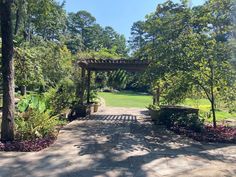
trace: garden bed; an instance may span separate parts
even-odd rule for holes
[[[44,138],[41,138],[33,140],[18,141],[8,142],[4,143],[0,141],[0,151],[9,151],[26,152],[32,152],[39,151],[48,147],[55,142],[56,138],[56,136],[48,136]]]
[[[228,125],[223,124],[219,124],[216,128],[212,127],[212,125],[203,123],[203,120],[199,119],[198,111],[200,111],[197,109],[180,106],[162,106],[159,111],[159,113],[157,116],[157,122],[164,125],[169,129],[174,132],[181,135],[184,135],[195,140],[203,142],[229,143],[236,143],[236,127],[226,126]]]
[[[38,138],[31,140],[18,140],[18,136],[16,133],[16,140],[12,142],[5,142],[3,143],[0,139],[0,151],[4,151],[11,152],[11,151],[16,152],[37,152],[42,150],[48,147],[53,144],[56,140],[60,130],[65,126],[63,125],[58,125],[60,126],[56,126],[55,131],[49,135],[46,136],[42,138]]]
[[[210,125],[206,125],[202,128],[204,129],[200,132],[195,132],[197,131],[187,129],[183,127],[173,126],[169,128],[172,131],[178,134],[183,135],[184,135],[197,141],[204,142],[226,143],[231,143],[235,144],[236,142],[236,128],[234,127],[229,127],[221,125],[219,125],[215,128],[214,128]]]

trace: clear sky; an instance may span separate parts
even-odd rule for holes
[[[80,10],[85,10],[91,13],[96,18],[98,23],[103,26],[110,26],[114,28],[118,33],[125,35],[128,40],[130,34],[130,30],[133,23],[139,20],[143,20],[146,15],[154,11],[155,11],[157,4],[165,2],[165,0],[66,0],[66,5],[65,7],[67,12],[76,12]],[[203,4],[204,0],[192,0],[191,5],[196,5]],[[61,2],[64,0],[56,0]],[[178,0],[173,1],[178,2]]]

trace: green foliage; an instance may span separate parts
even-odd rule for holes
[[[74,82],[70,79],[66,78],[62,80],[61,80],[59,84],[54,88],[51,88],[46,92],[42,94],[32,94],[24,96],[17,105],[17,110],[22,113],[31,110],[36,110],[41,113],[46,112],[46,111],[52,115],[56,115],[60,113],[66,108],[68,108],[72,106],[72,104],[75,100],[75,94],[76,90]]]
[[[63,79],[72,75],[72,57],[70,51],[63,45],[61,46],[54,43],[49,43],[46,45],[42,47],[44,48],[41,48],[41,55],[40,59],[41,65],[43,71],[43,79],[44,77],[45,86],[50,87],[54,87]]]
[[[131,29],[131,35],[132,35],[130,40],[129,41],[130,44],[132,49],[136,51],[142,48],[145,44],[145,30],[144,32],[145,23],[143,21],[139,21],[134,23]],[[136,52],[136,56],[138,56],[140,58],[142,58],[142,54],[140,51],[139,55]]]
[[[36,89],[43,88],[44,90],[49,87],[55,87],[62,79],[71,75],[72,71],[72,61],[73,57],[71,55],[70,51],[63,45],[59,45],[52,42],[41,42],[36,46],[31,46],[27,43],[23,43],[21,47],[16,47],[15,57],[16,85],[19,86],[27,86],[31,90]]]
[[[28,40],[28,41],[32,40],[32,37],[35,36],[42,38],[46,40],[58,40],[63,33],[66,27],[66,13],[64,9],[63,10],[64,5],[59,3],[54,0],[40,0],[36,1],[32,0],[16,0],[13,6],[13,13],[14,11],[13,17],[17,17],[14,20],[14,28],[15,26],[14,32],[20,40]]]
[[[37,110],[34,110],[32,109],[17,116],[15,120],[16,125],[17,139],[24,140],[32,140],[37,138],[41,138],[51,134],[55,130],[55,126],[60,124],[60,122],[58,118],[56,117],[51,117],[49,113],[47,112],[41,112]]]
[[[152,110],[159,111],[160,110],[160,106],[151,104],[148,106],[147,105],[147,109]]]
[[[114,47],[110,49],[104,48],[99,49],[101,50],[96,51],[92,51],[78,52],[77,57],[80,59],[120,59],[122,56],[117,53],[116,52],[116,47]]]
[[[161,81],[160,79],[159,85],[161,88],[162,100],[162,104],[175,105],[180,103],[186,99],[187,97],[191,96],[192,86],[191,79],[186,75],[179,73],[174,74],[176,75],[169,74],[171,75],[165,75]]]
[[[118,71],[114,71],[109,74],[109,79],[108,77],[107,85],[113,88],[118,89],[124,89],[126,87],[128,80],[127,81],[128,77],[127,79],[128,76],[126,71],[122,70],[116,70]]]
[[[71,79],[65,78],[58,84],[56,88],[53,88],[49,89],[49,91],[44,94],[49,106],[52,111],[52,113],[53,115],[58,114],[63,110],[66,108],[67,108],[71,107],[76,98],[75,96],[76,90],[74,82]]]
[[[90,94],[90,98],[91,102],[98,102],[98,100],[99,100],[97,91],[93,90],[92,90]]]
[[[135,23],[132,28],[132,36],[130,41],[131,47],[135,50],[133,53],[134,57],[139,57],[150,60],[150,65],[146,75],[146,80],[151,82],[154,89],[161,86],[161,96],[164,102],[170,104],[175,104],[180,102],[186,98],[192,92],[198,90],[211,102],[214,126],[215,126],[215,111],[218,100],[226,99],[224,90],[233,86],[235,82],[235,75],[230,61],[233,54],[232,44],[233,40],[229,39],[232,33],[233,25],[231,21],[232,0],[209,0],[204,5],[192,8],[188,7],[185,0],[180,3],[176,3],[169,1],[158,5],[156,11],[147,16],[145,21],[139,21]]]
[[[37,86],[44,85],[43,73],[39,58],[41,53],[38,47],[28,47],[30,46],[26,43],[20,48],[21,47],[16,47],[15,49],[15,53],[14,57],[15,59],[15,68],[16,85],[19,86],[24,86],[22,85],[33,87]]]
[[[168,127],[179,127],[179,128],[183,127],[187,129],[197,131],[195,132],[200,132],[203,128],[203,121],[199,119],[199,117],[195,114],[187,114],[179,112],[174,112],[168,111],[168,112],[161,109],[159,117],[159,122],[167,126]]]
[[[124,36],[123,35],[119,35],[112,27],[107,27],[103,28],[98,24],[96,22],[96,18],[92,16],[89,12],[85,11],[79,11],[76,13],[69,13],[68,16],[68,28],[67,32],[70,37],[70,39],[66,42],[68,47],[72,52],[74,54],[83,51],[83,52],[88,51],[98,51],[98,55],[100,56],[104,54],[106,58],[110,58],[109,54],[107,57],[107,52],[103,53],[104,48],[106,50],[111,50],[115,49],[115,53],[116,53],[123,56],[127,56],[127,52],[128,52],[126,45],[126,40]]]
[[[34,94],[30,94],[30,95],[25,96],[21,99],[17,105],[17,110],[21,113],[26,112],[32,110],[36,110],[41,113],[45,112],[47,109],[46,99],[45,99],[43,95]]]

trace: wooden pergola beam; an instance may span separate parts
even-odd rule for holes
[[[105,59],[100,60],[92,59],[88,59],[86,60],[82,60],[78,62],[79,66],[82,68],[84,68],[91,71],[109,71],[122,69],[123,70],[136,72],[134,71],[145,71],[149,64],[149,62],[145,60],[135,60],[121,59],[117,60]]]

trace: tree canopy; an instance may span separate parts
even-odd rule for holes
[[[232,14],[233,2],[230,0],[209,0],[203,5],[191,8],[185,2],[179,3],[168,1],[162,4],[158,5],[156,11],[146,16],[145,21],[139,21],[135,23],[132,28],[132,36],[130,40],[130,45],[134,51],[132,55],[150,60],[151,64],[147,76],[147,80],[152,83],[153,90],[158,90],[156,97],[163,96],[168,103],[178,103],[190,95],[185,93],[193,93],[197,91],[202,92],[211,103],[214,126],[216,126],[216,115],[215,117],[216,102],[221,99],[224,94],[224,98],[228,90],[235,87],[235,71],[232,67],[231,61],[232,57],[230,43],[232,40],[232,28],[234,24],[232,22]],[[156,100],[160,100],[158,97]]]

